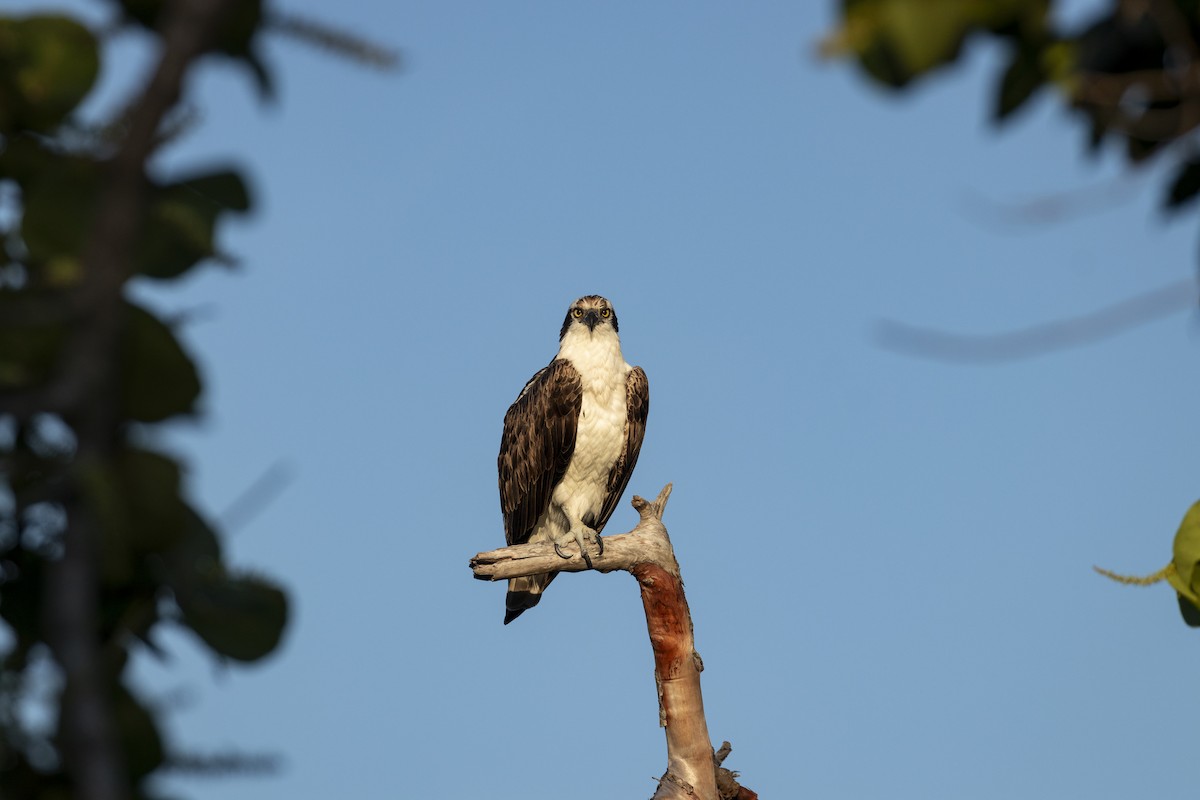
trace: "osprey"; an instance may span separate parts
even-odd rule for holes
[[[595,294],[578,298],[568,310],[559,335],[560,349],[549,365],[534,374],[506,413],[498,462],[500,499],[508,546],[528,542],[552,542],[559,556],[570,559],[560,546],[573,540],[590,567],[585,541],[594,541],[600,555],[604,551],[600,534],[615,509],[634,469],[644,436],[648,407],[648,383],[643,369],[626,364],[621,352],[616,313],[608,300]],[[557,572],[510,579],[506,599],[505,625],[539,602],[541,594]]]

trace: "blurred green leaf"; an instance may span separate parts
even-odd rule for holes
[[[241,661],[254,661],[266,656],[278,646],[287,620],[287,600],[283,591],[264,579],[256,577],[223,577],[200,584],[188,593],[176,597],[186,624],[219,655]]]
[[[1165,138],[1149,138],[1130,134],[1126,134],[1126,154],[1131,163],[1141,163],[1161,151],[1165,143]]]
[[[134,781],[138,781],[162,765],[164,758],[164,750],[158,726],[149,710],[141,703],[123,686],[119,686],[113,704],[114,715],[118,730],[124,744],[125,765]]]
[[[1115,3],[1074,38],[1072,78],[1065,85],[1071,88],[1071,105],[1088,119],[1093,143],[1097,143],[1110,135],[1119,140],[1130,163],[1140,163],[1161,152],[1173,141],[1189,134],[1196,127],[1189,108],[1185,108],[1179,96],[1152,88],[1158,75],[1172,84],[1176,79],[1167,66],[1175,61],[1176,44],[1168,44],[1167,38],[1195,38],[1200,31],[1196,25],[1195,3],[1190,1],[1191,9],[1176,9],[1168,12],[1182,22],[1190,21],[1190,31],[1182,27],[1169,37],[1164,37],[1157,15],[1145,9],[1137,10]]]
[[[204,518],[192,508],[185,504],[182,535],[173,547],[158,556],[163,569],[162,577],[174,596],[177,606],[183,607],[201,586],[220,579],[226,574],[220,544],[215,532]]]
[[[141,559],[150,554],[162,554],[178,546],[184,536],[187,509],[180,495],[181,482],[180,467],[172,458],[152,451],[126,446],[118,450],[109,461],[92,460],[80,463],[80,478],[89,506],[100,524],[102,535],[100,553],[101,573],[107,585],[114,586],[131,581]]]
[[[79,259],[91,225],[104,172],[100,163],[91,157],[55,152],[30,139],[20,138],[13,141],[0,156],[0,177],[12,177],[22,188],[24,211],[19,229],[33,268],[39,271],[41,285],[69,287],[81,277]],[[183,273],[203,259],[219,255],[214,236],[218,219],[225,213],[241,213],[251,208],[249,193],[241,176],[230,169],[185,178],[167,185],[148,187],[147,212],[134,253],[134,270],[153,278],[173,278]]]
[[[128,520],[128,545],[141,552],[160,552],[176,546],[183,536],[186,508],[180,496],[181,469],[175,460],[162,454],[137,448],[125,448],[117,454],[114,465],[118,473]]]
[[[32,154],[27,147],[16,150],[6,164],[31,154],[38,162],[36,169],[23,174],[21,184],[24,208],[20,232],[33,266],[41,277],[40,285],[68,289],[81,279],[80,255],[85,239],[90,232],[92,218],[99,190],[101,173],[97,163],[85,157],[57,154],[43,150]]]
[[[1181,210],[1192,202],[1200,191],[1200,160],[1194,158],[1186,160],[1178,171],[1170,186],[1164,202],[1164,209],[1173,212]]]
[[[134,570],[134,560],[128,540],[129,519],[128,510],[123,502],[124,494],[120,478],[116,470],[107,462],[94,459],[79,464],[78,471],[79,481],[90,512],[98,522],[101,533],[100,546],[98,554],[99,574],[105,585],[117,585],[130,580]]]
[[[842,0],[842,26],[822,43],[822,53],[827,56],[854,56],[873,78],[890,87],[899,88],[930,71],[955,60],[965,39],[976,31],[999,31],[1017,28],[1040,30],[1047,11],[1048,0],[994,0],[990,2],[955,0]]]
[[[141,273],[154,278],[173,278],[183,273],[201,260],[219,254],[213,237],[217,220],[223,212],[246,212],[250,207],[250,199],[243,180],[237,172],[220,171],[186,179],[160,188],[149,208],[148,217],[135,257],[136,268]]]
[[[202,583],[224,573],[220,543],[216,534],[208,523],[193,508],[184,504],[182,535],[171,549],[162,555],[168,583],[176,594],[186,594]]]
[[[1119,75],[1163,68],[1165,41],[1153,14],[1126,9],[1119,3],[1110,3],[1108,9],[1092,20],[1088,26],[1075,37],[1076,43],[1075,57],[1077,70],[1089,74]],[[1195,10],[1187,14],[1195,17]]]
[[[263,24],[263,0],[240,0],[223,19],[211,49],[243,62],[251,72],[261,96],[269,100],[274,94],[274,82],[255,50],[257,35]],[[151,30],[158,30],[160,17],[167,4],[162,0],[110,0],[120,7],[127,18]]]
[[[123,415],[127,418],[143,422],[158,422],[173,416],[194,413],[201,386],[197,370],[169,327],[148,312],[130,303],[126,303],[126,325],[122,335],[122,380],[121,391]]]
[[[999,122],[1007,120],[1011,114],[1023,105],[1046,80],[1046,76],[1042,68],[1040,50],[1032,47],[1019,46],[1001,77],[993,114],[994,121]]]
[[[253,661],[276,649],[287,623],[288,603],[282,590],[265,579],[231,574],[224,565],[216,532],[181,498],[181,463],[167,455],[131,445],[146,440],[139,425],[195,413],[202,385],[196,367],[165,317],[124,301],[125,291],[100,294],[100,307],[73,291],[84,277],[81,256],[91,236],[110,173],[110,160],[128,128],[130,116],[95,125],[76,113],[98,78],[101,49],[88,28],[65,17],[44,14],[19,18],[0,14],[0,181],[6,200],[0,240],[6,287],[0,293],[0,392],[26,389],[56,378],[62,346],[83,312],[119,324],[117,345],[87,367],[111,376],[94,395],[74,399],[62,414],[16,418],[8,445],[1,443],[0,494],[9,493],[9,512],[0,516],[0,626],[9,630],[8,645],[0,656],[1,703],[28,701],[24,672],[47,652],[45,602],[59,588],[46,567],[62,555],[62,534],[99,532],[91,555],[101,586],[81,612],[97,623],[88,639],[99,645],[98,677],[115,717],[130,798],[158,796],[146,778],[165,762],[156,708],[142,703],[123,683],[137,638],[149,643],[162,614],[187,624],[220,658]],[[142,164],[143,189],[137,240],[118,277],[174,278],[206,259],[222,257],[216,236],[222,216],[251,208],[245,182],[233,170],[213,170],[166,184],[149,177]],[[67,800],[76,793],[66,766],[78,757],[46,733],[33,743],[14,713],[0,721],[0,796]],[[247,68],[264,96],[272,92],[271,76],[256,50],[263,21],[263,0],[234,3],[207,51],[225,53]],[[170,0],[111,0],[148,29],[151,48]],[[76,701],[77,683],[67,679],[58,701],[60,714]],[[160,126],[160,145],[170,140],[169,121]],[[22,542],[15,518],[28,519]],[[29,433],[44,422],[45,441]]]
[[[268,101],[274,99],[276,92],[275,82],[273,75],[261,58],[254,50],[250,49],[238,57],[244,62],[254,80],[261,98]]]
[[[27,135],[19,135],[0,141],[0,179],[7,178],[16,181],[26,193],[42,173],[52,168],[54,160],[63,156],[59,153],[53,152],[45,147],[44,140]]]
[[[43,580],[46,562],[41,555],[22,549],[17,549],[5,555],[4,581],[0,586],[0,616],[7,624],[15,639],[13,646],[5,655],[5,668],[9,666],[9,658],[17,665],[23,664],[31,649],[42,639],[42,602]]]
[[[49,132],[74,110],[91,89],[99,70],[99,55],[96,40],[87,28],[70,18],[56,15],[33,15],[20,18],[0,17],[0,132],[14,132],[22,129]]]
[[[1190,627],[1200,627],[1200,609],[1189,600],[1181,594],[1177,593],[1177,599],[1180,611],[1185,623]]]
[[[66,336],[66,326],[58,324],[14,325],[0,325],[0,391],[22,389],[42,384],[51,377]],[[11,320],[34,318],[39,302],[46,300],[44,293],[24,292],[0,292],[0,318]]]

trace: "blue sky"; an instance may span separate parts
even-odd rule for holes
[[[728,763],[763,797],[1114,798],[1175,795],[1194,780],[1197,636],[1180,622],[1171,590],[1121,588],[1094,575],[1092,565],[1145,574],[1166,564],[1177,522],[1196,497],[1196,315],[1180,314],[1095,345],[997,366],[951,366],[881,349],[871,333],[881,318],[977,334],[1070,317],[1194,275],[1195,222],[1165,223],[1155,209],[1164,176],[1154,168],[1125,177],[1115,153],[1083,158],[1084,130],[1043,96],[1002,133],[987,124],[998,53],[978,47],[959,69],[898,98],[873,88],[848,64],[817,63],[814,44],[834,21],[834,3],[396,3],[292,1],[283,6],[403,48],[403,72],[375,74],[286,40],[266,42],[281,98],[264,110],[243,73],[209,62],[189,85],[203,124],[155,165],[164,175],[233,162],[252,178],[259,213],[224,230],[241,268],[207,267],[181,285],[136,289],[161,310],[202,310],[183,332],[206,377],[205,420],[166,433],[160,442],[190,458],[190,493],[218,516],[267,471],[290,477],[268,506],[227,533],[232,561],[279,578],[291,592],[295,618],[279,654],[253,667],[216,666],[183,631],[164,637],[173,661],[138,658],[136,673],[144,696],[174,699],[167,732],[178,747],[279,752],[284,769],[270,779],[164,779],[159,786],[198,800],[423,796],[649,797],[666,758],[637,586],[627,575],[561,577],[536,610],[502,627],[503,587],[471,580],[467,558],[504,543],[494,471],[503,414],[528,377],[554,355],[560,319],[575,296],[601,292],[617,306],[626,360],[645,367],[652,391],[648,431],[629,495],[676,485],[666,516],[694,616],[710,733],[735,747]],[[1004,224],[995,208],[1051,196],[1107,197],[1116,185],[1120,199],[1052,224]],[[111,108],[146,58],[144,40],[123,35],[92,108]],[[631,529],[637,515],[623,502],[607,532]],[[83,4],[92,20],[108,6]]]

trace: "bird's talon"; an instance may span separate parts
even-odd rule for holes
[[[598,549],[598,557],[603,555],[604,551],[604,543],[602,538],[599,533],[595,533],[595,538]]]
[[[556,553],[559,557],[565,560],[569,560],[572,556],[570,554],[563,551],[560,546],[556,541],[553,546]]]

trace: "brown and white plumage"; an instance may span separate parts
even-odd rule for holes
[[[554,360],[531,378],[505,416],[498,466],[500,498],[508,545],[545,541],[560,545],[575,541],[586,560],[585,540],[596,541],[623,494],[637,460],[644,435],[648,408],[648,385],[645,372],[626,363],[621,354],[616,313],[605,298],[589,294],[571,305],[560,333],[560,349]],[[556,572],[509,580],[505,625],[536,604]]]

